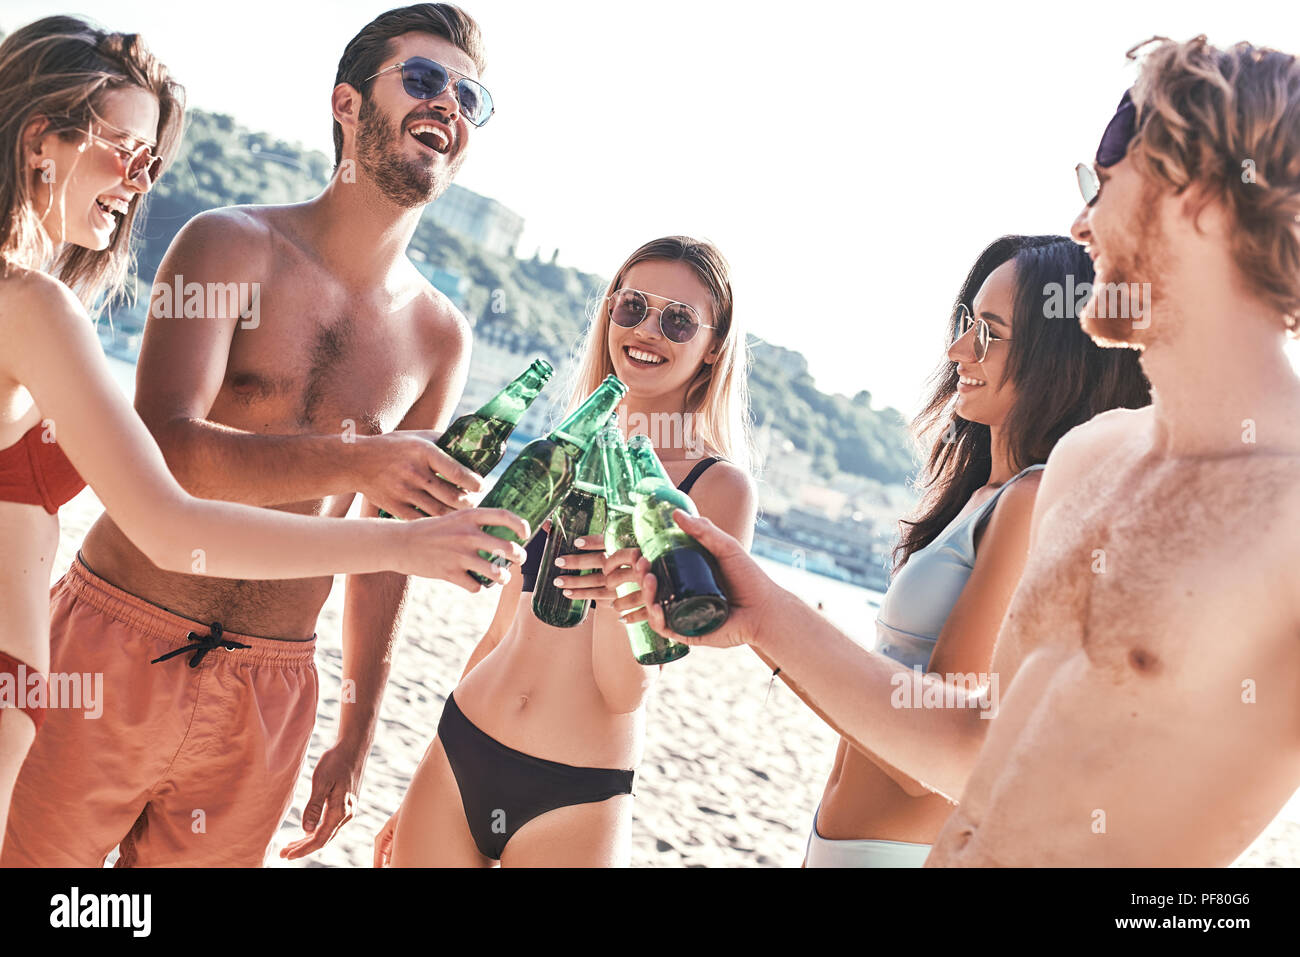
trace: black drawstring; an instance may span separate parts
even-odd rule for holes
[[[155,664],[192,650],[196,651],[189,661],[190,668],[197,668],[208,653],[220,647],[229,651],[237,649],[248,649],[252,646],[223,637],[223,626],[219,623],[215,622],[210,625],[210,635],[200,636],[192,631],[185,636],[193,643],[181,647],[155,659],[150,663]]]

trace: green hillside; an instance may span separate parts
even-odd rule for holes
[[[299,202],[316,194],[327,182],[332,165],[328,157],[238,126],[231,117],[194,110],[188,114],[184,146],[178,161],[154,190],[146,220],[139,231],[139,275],[152,278],[170,241],[187,220],[205,209],[234,204],[273,204]],[[814,459],[814,468],[825,478],[841,471],[889,483],[905,481],[913,466],[904,418],[894,409],[873,410],[865,390],[853,398],[817,391],[801,354],[750,338],[754,362],[751,375],[752,406],[756,424],[769,422]],[[438,228],[426,216],[416,231],[410,246],[416,259],[422,254],[428,265],[464,276],[470,283],[461,307],[477,321],[476,334],[486,336],[508,332],[526,349],[559,358],[566,356],[584,328],[590,304],[603,292],[607,279],[548,262],[497,256]],[[145,294],[135,310],[116,314],[117,323],[126,328],[142,320]]]

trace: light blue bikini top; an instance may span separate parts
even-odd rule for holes
[[[1040,464],[1028,467],[1000,486],[988,500],[969,513],[954,520],[933,541],[912,554],[890,583],[877,618],[877,651],[910,668],[919,665],[925,668],[944,625],[972,573],[976,555],[975,533],[991,513],[1000,495],[1021,476],[1044,467]]]

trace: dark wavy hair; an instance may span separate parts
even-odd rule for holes
[[[365,81],[379,70],[389,51],[389,41],[408,32],[422,32],[445,38],[468,55],[481,76],[486,66],[484,45],[478,25],[467,13],[452,4],[442,3],[421,3],[390,10],[378,16],[368,24],[347,44],[338,64],[335,85],[347,83],[367,97],[369,84]],[[341,125],[335,120],[332,124],[336,167],[342,158],[343,132]]]
[[[977,257],[954,303],[973,309],[973,299],[992,272],[1009,261],[1015,264],[1015,288],[1011,319],[1013,330],[1002,382],[1011,382],[1016,398],[1003,425],[1014,470],[1045,462],[1056,442],[1069,430],[1104,411],[1118,407],[1137,408],[1150,404],[1150,387],[1140,367],[1136,350],[1098,348],[1081,328],[1070,302],[1059,318],[1049,306],[1051,290],[1067,290],[1072,276],[1074,288],[1093,281],[1092,263],[1082,246],[1063,236],[1010,236],[995,240]],[[945,358],[929,379],[929,399],[911,426],[920,447],[930,446],[926,464],[917,483],[923,496],[912,518],[901,520],[901,538],[893,553],[895,573],[915,551],[928,545],[959,514],[974,492],[988,482],[993,464],[989,426],[961,419],[951,410],[958,382],[957,364]],[[947,329],[946,348],[957,339],[956,327]]]

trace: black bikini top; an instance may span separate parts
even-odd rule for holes
[[[544,530],[539,530],[527,546],[527,559],[521,570],[523,578],[522,592],[530,592],[534,590],[548,536]],[[697,480],[707,469],[720,460],[716,457],[711,456],[700,460],[677,488],[688,495]]]

